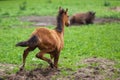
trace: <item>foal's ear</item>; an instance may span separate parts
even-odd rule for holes
[[[59,7],[59,11],[63,10],[62,9],[60,5]]]
[[[68,12],[68,8],[66,8],[66,14]]]
[[[97,12],[93,12],[93,15],[97,14],[95,13]]]

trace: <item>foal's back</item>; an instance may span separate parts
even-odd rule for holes
[[[57,49],[61,49],[63,45],[63,41],[60,34],[54,30],[49,30],[51,29],[40,27],[42,28],[38,28],[34,31],[33,31],[32,35],[36,35],[38,39],[38,47],[40,50],[47,49],[51,49],[52,50]]]

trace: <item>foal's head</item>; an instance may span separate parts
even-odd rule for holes
[[[88,14],[90,19],[93,20],[95,17],[95,12],[91,11],[89,11]]]
[[[65,10],[60,7],[59,8],[59,15],[61,15],[63,20],[64,25],[69,26],[70,23],[68,13],[67,15],[68,9]]]

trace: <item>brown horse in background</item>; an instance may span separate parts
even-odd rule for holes
[[[78,13],[73,15],[70,19],[71,26],[73,24],[93,24],[93,22],[95,17],[95,13],[96,12],[90,11],[86,13]]]
[[[36,57],[45,61],[49,63],[51,68],[56,68],[58,67],[58,63],[60,52],[62,49],[64,45],[64,28],[65,24],[67,27],[69,24],[68,13],[67,15],[68,9],[65,10],[60,7],[59,10],[57,18],[57,26],[56,28],[52,30],[46,28],[40,27],[42,28],[38,28],[34,31],[33,32],[31,36],[28,40],[21,42],[17,43],[16,46],[27,47],[24,51],[23,56],[23,64],[21,68],[19,69],[22,70],[23,70],[25,65],[26,58],[29,52],[35,50],[33,49],[39,48],[40,52],[36,54]],[[46,53],[50,54],[51,59],[49,59],[45,57],[44,58],[44,54],[46,54]],[[52,61],[53,57],[54,59],[54,64]]]

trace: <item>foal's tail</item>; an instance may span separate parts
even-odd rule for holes
[[[16,44],[16,46],[27,47],[32,47],[37,46],[38,40],[38,39],[34,34],[29,40],[20,42]]]

